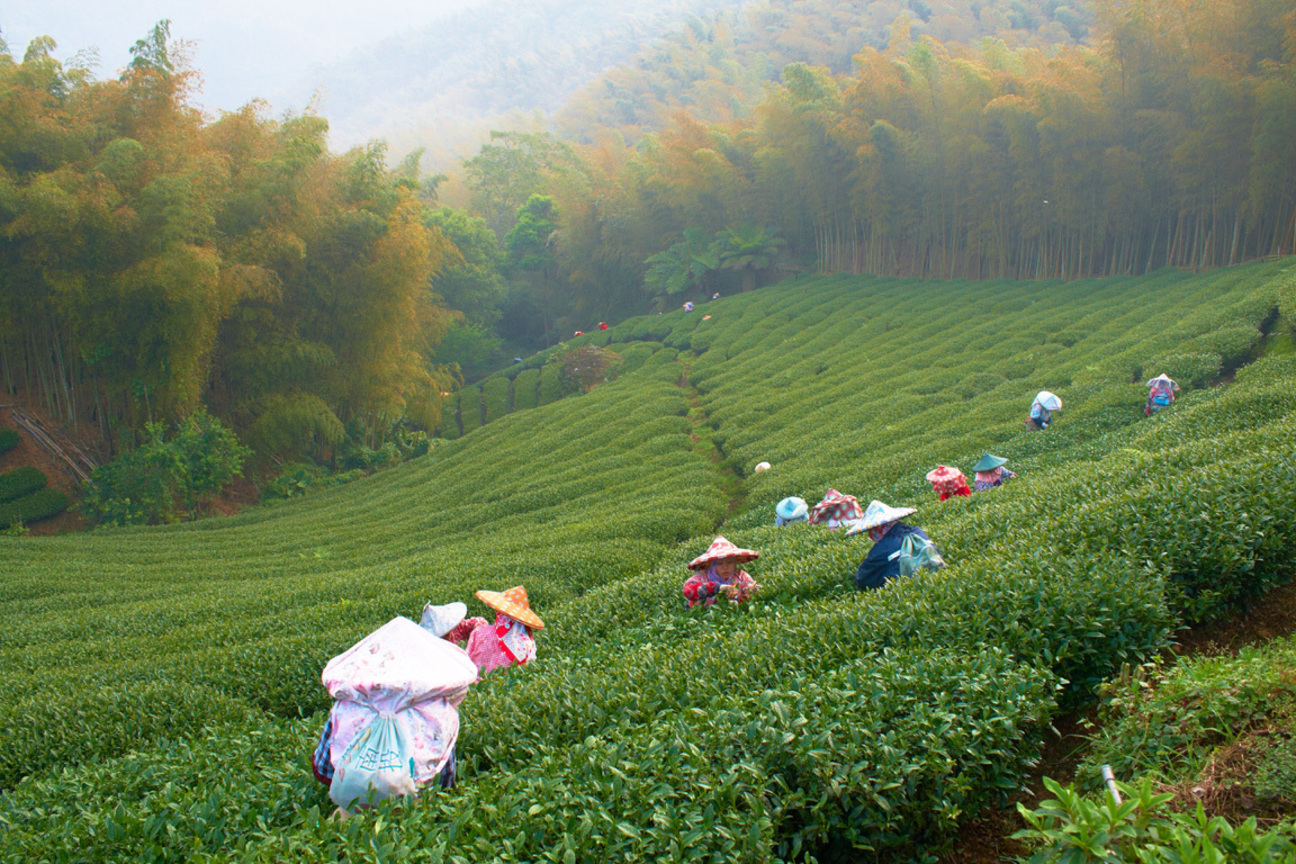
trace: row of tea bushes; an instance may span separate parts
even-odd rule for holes
[[[60,491],[47,487],[48,478],[43,472],[33,466],[23,466],[12,471],[0,474],[0,529],[17,524],[30,524],[58,515],[66,510],[70,502],[68,496]]]
[[[940,849],[964,817],[1018,783],[1060,703],[1080,700],[1125,663],[1140,664],[1166,644],[1185,617],[1209,615],[1289,574],[1295,542],[1289,489],[1293,430],[1289,364],[1266,360],[1241,369],[1229,387],[1185,392],[1174,409],[1142,421],[1142,366],[1171,351],[1225,356],[1269,304],[1275,264],[1191,277],[1174,273],[1108,284],[950,284],[847,278],[804,279],[704,306],[711,319],[677,313],[629,321],[585,338],[643,362],[591,394],[504,416],[400,468],[275,510],[187,525],[0,546],[0,659],[25,688],[20,709],[0,704],[1,761],[0,860],[356,860],[501,861],[919,859]],[[322,662],[392,616],[520,580],[547,623],[536,664],[483,680],[463,703],[460,788],[337,823],[305,763],[327,703],[317,678]],[[771,527],[770,505],[785,494],[817,495],[826,486],[921,508],[916,518],[941,545],[951,566],[863,595],[850,579],[869,543],[809,526]],[[729,504],[722,476],[689,438],[706,427],[739,467],[769,457],[775,468],[743,482],[749,505],[718,530],[764,554],[749,569],[765,587],[752,604],[707,610],[683,608],[684,563],[707,547]],[[969,459],[1001,447],[1022,475],[1001,489],[937,505],[922,477],[929,460]],[[1048,434],[1025,434],[1020,419],[1039,385],[1061,390],[1068,406]],[[142,697],[182,685],[203,711],[168,713]],[[685,366],[702,393],[707,425],[695,425],[679,379]],[[131,695],[125,706],[67,695],[79,685]],[[548,357],[522,364],[543,390]],[[139,734],[134,753],[123,751],[121,724]],[[78,734],[103,726],[104,743]]]
[[[503,589],[523,582],[541,614],[604,583],[654,567],[663,550],[713,527],[725,512],[725,494],[711,464],[692,452],[686,402],[673,383],[646,376],[633,387],[616,383],[553,407],[510,415],[401,468],[267,510],[250,511],[228,519],[149,529],[116,529],[34,543],[0,542],[0,663],[24,680],[20,697],[0,703],[0,786],[10,786],[22,776],[77,759],[114,756],[128,739],[110,733],[83,741],[85,729],[122,723],[142,731],[140,739],[185,737],[202,724],[201,705],[212,704],[214,721],[227,716],[221,702],[197,698],[183,711],[164,698],[153,705],[85,697],[113,686],[126,693],[184,683],[241,705],[287,716],[312,713],[328,703],[317,677],[325,661],[398,613],[416,618],[423,603],[470,599],[477,588]]]

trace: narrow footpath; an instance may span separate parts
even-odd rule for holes
[[[676,360],[681,369],[676,384],[684,393],[690,407],[687,417],[693,425],[689,435],[693,450],[705,456],[719,474],[722,488],[728,498],[727,514],[716,523],[715,530],[742,507],[746,500],[747,492],[743,478],[715,442],[713,433],[717,430],[706,412],[701,395],[688,379],[690,367],[686,359],[682,358]]]

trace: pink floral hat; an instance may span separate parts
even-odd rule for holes
[[[746,562],[759,558],[759,553],[754,551],[737,547],[722,536],[717,536],[706,552],[691,561],[687,566],[693,570],[705,569],[713,563],[727,559],[735,559],[739,562]]]

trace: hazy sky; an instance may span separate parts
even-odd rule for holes
[[[477,4],[478,0],[195,0],[0,0],[0,32],[14,56],[20,60],[30,39],[47,34],[58,42],[57,57],[65,61],[80,49],[97,48],[101,61],[96,77],[111,77],[129,61],[129,48],[163,18],[171,19],[171,37],[194,42],[194,66],[202,72],[205,82],[200,102],[209,108],[234,109],[255,97],[270,98],[279,108],[300,107],[278,104],[277,95],[302,80],[312,65],[332,62],[360,46],[411,30],[423,28],[445,15]]]

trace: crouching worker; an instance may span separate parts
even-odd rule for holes
[[[335,701],[311,763],[316,777],[328,787],[330,797],[343,813],[367,806],[369,802],[412,794],[435,781],[447,789],[452,784],[455,768],[454,749],[459,727],[457,708],[478,676],[476,667],[463,650],[405,618],[397,617],[330,661],[323,670],[322,682]]]
[[[971,493],[965,476],[959,469],[943,465],[939,465],[936,469],[925,474],[926,480],[932,484],[933,490],[939,497],[939,501],[944,501],[952,497],[968,497]]]
[[[700,604],[710,607],[716,602],[717,596],[724,595],[733,605],[743,602],[762,587],[749,575],[738,567],[739,563],[755,560],[760,556],[757,552],[737,547],[721,536],[717,536],[705,553],[699,556],[689,563],[688,567],[697,572],[687,580],[683,587],[683,593],[690,608]]]
[[[514,665],[524,665],[536,658],[536,644],[533,632],[544,627],[543,621],[530,609],[525,587],[520,585],[503,592],[479,590],[475,596],[497,613],[493,626],[480,616],[463,620],[446,633],[443,638],[456,643],[467,640],[467,653],[483,676],[497,669]]]
[[[944,566],[944,562],[935,546],[922,530],[899,520],[917,511],[912,508],[894,508],[874,499],[864,512],[864,516],[847,530],[847,536],[867,531],[874,544],[856,572],[854,585],[861,590],[879,589],[896,576],[909,576],[922,567],[935,570]]]
[[[775,507],[776,516],[775,525],[780,527],[794,523],[808,520],[808,509],[807,504],[803,499],[794,496],[782,499]]]

